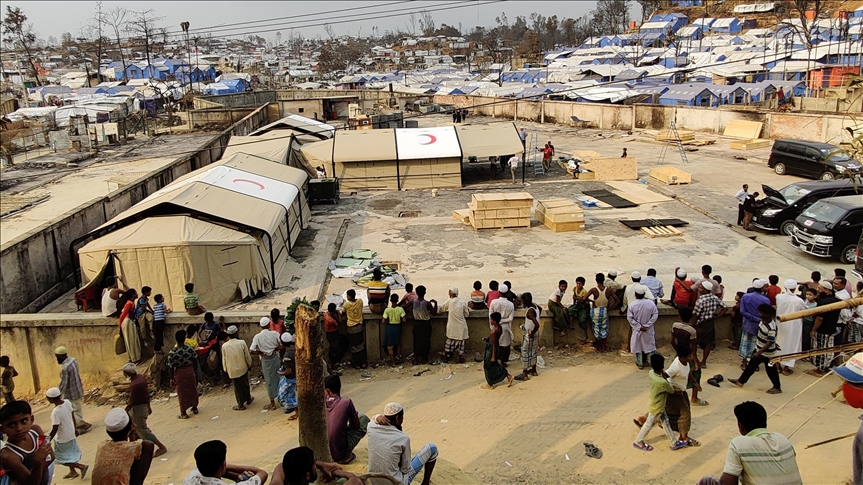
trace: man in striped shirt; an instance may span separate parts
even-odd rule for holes
[[[729,379],[729,382],[741,387],[746,383],[762,363],[764,363],[766,372],[773,386],[767,393],[772,394],[782,393],[777,365],[769,363],[771,359],[779,349],[775,342],[778,330],[777,324],[775,320],[776,311],[770,304],[760,304],[757,309],[761,319],[756,337],[757,341],[757,349],[752,355],[744,371],[738,379]]]
[[[746,401],[734,407],[734,413],[737,419],[738,429],[741,435],[732,439],[729,445],[723,472],[719,480],[712,477],[704,477],[698,484],[717,485],[757,484],[762,485],[796,485],[802,483],[796,459],[796,453],[790,442],[785,436],[767,430],[767,414],[765,408],[758,403]]]
[[[69,401],[72,405],[77,427],[78,434],[83,434],[90,430],[92,425],[84,420],[83,416],[81,400],[84,393],[83,385],[80,376],[76,359],[68,356],[67,350],[65,346],[60,346],[55,349],[55,355],[57,362],[61,365],[60,382],[58,387],[60,390],[64,399]]]

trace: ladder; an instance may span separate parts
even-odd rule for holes
[[[671,142],[675,143],[678,149],[681,159],[684,163],[688,163],[688,158],[687,156],[674,121],[671,121],[670,126],[670,130],[674,137],[671,141],[667,140],[663,143],[658,159],[658,163],[663,163],[667,154],[669,143]]]
[[[540,151],[540,140],[538,130],[534,129],[530,135],[530,160],[534,170],[534,176],[544,175],[542,163],[542,155]]]

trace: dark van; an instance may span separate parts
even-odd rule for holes
[[[851,264],[856,260],[857,245],[863,231],[863,197],[856,195],[840,197],[828,198],[816,202],[797,217],[794,231],[789,242],[793,246],[807,253],[821,257],[838,258],[843,264]]]
[[[767,185],[761,185],[766,198],[759,200],[760,206],[755,209],[752,225],[760,229],[768,231],[779,231],[788,236],[792,234],[796,218],[807,208],[815,202],[824,198],[860,194],[863,189],[863,180],[857,180],[857,187],[851,179],[843,179],[839,180],[822,180],[798,182],[777,190]]]
[[[776,174],[783,175],[787,174],[816,179],[831,180],[847,172],[859,174],[863,167],[844,152],[836,152],[840,148],[831,144],[789,139],[781,139],[774,142],[768,162],[768,167],[772,168]]]

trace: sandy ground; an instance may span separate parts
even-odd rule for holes
[[[800,372],[812,366],[801,362],[795,375],[782,378],[783,395],[767,395],[764,391],[771,386],[762,370],[742,390],[723,383],[720,390],[706,385],[702,396],[711,404],[693,409],[693,435],[703,446],[671,452],[660,429],[652,430],[647,440],[656,450],[644,453],[631,447],[638,430],[630,420],[645,410],[647,403],[647,371],[637,371],[629,357],[595,354],[589,350],[559,349],[546,356],[546,368],[530,381],[492,390],[479,389],[483,379],[481,364],[435,366],[419,377],[411,376],[417,369],[373,369],[371,381],[360,381],[358,371],[348,370],[343,377],[343,395],[353,398],[360,413],[378,413],[388,401],[400,401],[406,408],[405,429],[416,449],[429,442],[435,442],[442,453],[435,484],[682,483],[695,483],[702,475],[721,473],[729,440],[737,435],[732,406],[745,400],[758,401],[771,413],[816,380]],[[150,426],[171,451],[153,464],[147,484],[177,484],[194,465],[193,452],[196,445],[213,438],[227,442],[230,462],[252,464],[270,470],[286,450],[297,445],[297,421],[288,421],[281,411],[260,413],[267,393],[262,385],[254,388],[255,404],[245,412],[231,411],[233,391],[209,390],[201,400],[201,414],[187,421],[176,420],[176,399],[164,401],[162,393],[154,403]],[[805,445],[847,433],[858,425],[859,411],[834,401],[792,436],[804,483],[836,484],[851,480],[851,439],[806,450]],[[788,435],[830,398],[829,392],[839,384],[839,377],[827,377],[768,420],[769,429]],[[92,431],[78,439],[84,453],[84,463],[93,464],[97,443],[105,437],[102,421],[110,407],[86,405],[85,417],[96,425]],[[727,341],[711,357],[709,374],[722,373],[726,378],[739,376],[736,353],[725,348]],[[367,458],[367,440],[362,440],[357,449],[358,460],[350,469],[363,473]],[[600,460],[585,457],[583,441],[595,443],[605,453]],[[36,411],[37,423],[47,424],[49,409],[43,405]],[[66,468],[57,468],[55,483],[79,483],[61,478]],[[670,348],[659,349],[668,357]],[[520,368],[516,360],[510,367]]]
[[[160,138],[158,142],[142,145],[129,153],[127,146],[125,155],[103,160],[67,174],[47,184],[27,190],[28,194],[49,195],[48,199],[25,210],[3,219],[0,223],[0,242],[5,243],[20,235],[56,218],[60,215],[98,197],[104,196],[110,193],[108,180],[118,175],[139,174],[143,176],[173,162],[180,156],[176,153],[192,150],[212,138],[213,134],[196,134],[192,135],[176,135]]]

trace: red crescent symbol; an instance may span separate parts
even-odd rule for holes
[[[419,143],[422,145],[429,145],[435,143],[437,140],[435,136],[430,134],[422,134],[418,136],[423,136],[428,137],[430,141],[429,141],[426,143]]]
[[[265,190],[266,188],[263,184],[251,180],[245,179],[241,179],[237,178],[239,179],[233,179],[233,183],[245,182],[246,183],[252,184],[260,188],[258,189],[260,190]]]

